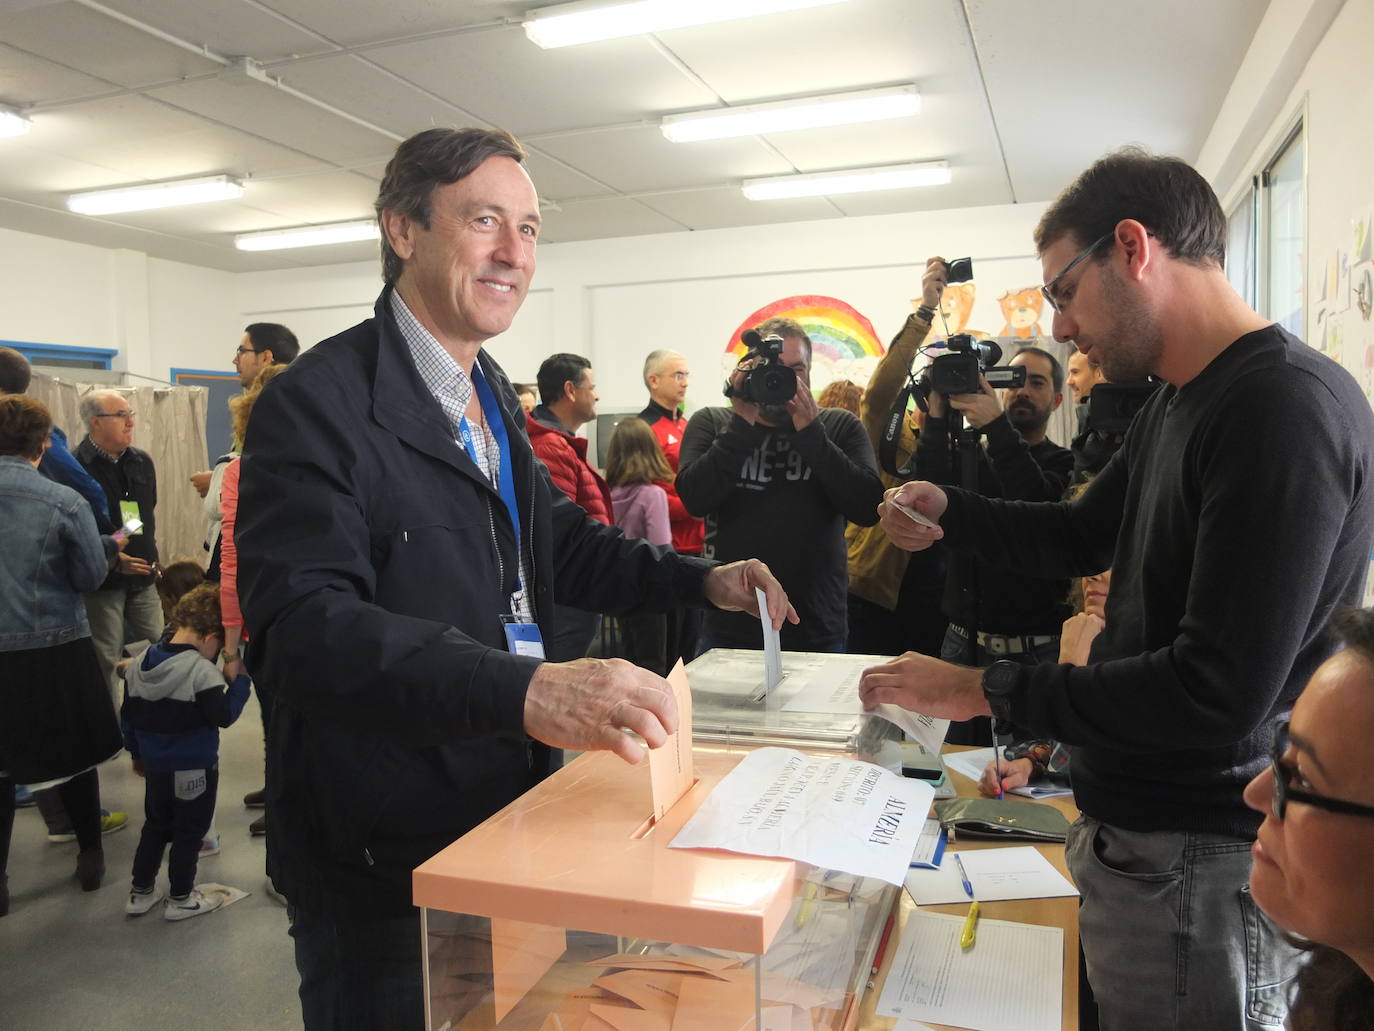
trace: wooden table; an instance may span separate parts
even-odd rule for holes
[[[1060,927],[1064,930],[1062,1028],[1066,1031],[1078,1031],[1078,897],[1069,897],[980,903],[981,918]],[[896,944],[911,912],[918,908],[904,889],[900,894],[893,934],[873,989],[866,993],[859,1011],[857,1026],[862,1031],[891,1031],[897,1019],[876,1015],[875,1008],[897,949]],[[1065,861],[1065,847],[1061,844],[1033,845],[1062,873],[1071,880]],[[951,769],[948,773],[960,797],[980,797],[976,783]],[[1071,795],[1038,800],[1060,810],[1071,823],[1078,813]],[[964,840],[950,847],[957,851],[1004,846],[1003,842]],[[964,916],[967,912],[968,903],[923,907],[930,911]],[[1006,798],[1015,801],[1031,801],[1010,793]],[[965,750],[959,746],[947,746],[945,752]],[[933,1028],[950,1027],[926,1022]]]

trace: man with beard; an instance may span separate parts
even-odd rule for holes
[[[811,342],[800,323],[776,317],[756,327],[761,336],[782,338],[781,363],[797,375],[796,394],[783,404],[756,404],[741,397],[744,374],[761,359],[749,357],[732,373],[731,407],[702,408],[691,417],[682,443],[676,489],[690,513],[706,520],[704,557],[721,561],[746,554],[762,558],[788,591],[801,622],[781,626],[781,647],[795,651],[844,651],[847,634],[846,600],[848,581],[845,524],[874,525],[883,491],[871,445],[859,419],[844,409],[819,409],[810,389]],[[761,648],[760,621],[743,613],[706,612],[698,642],[699,652],[715,647]]]
[[[921,479],[952,486],[961,472],[958,458],[952,455],[950,420],[945,407],[961,413],[968,433],[981,434],[984,441],[977,454],[977,482],[964,485],[985,497],[1022,501],[1052,501],[1062,497],[1072,470],[1073,453],[1047,439],[1046,429],[1051,413],[1062,403],[1064,375],[1057,358],[1036,346],[1020,349],[1009,364],[1026,368],[1025,385],[996,392],[980,377],[982,392],[947,397],[931,391],[928,400],[928,417],[916,451],[915,472]],[[1060,629],[1070,614],[1067,579],[1025,576],[981,560],[955,559],[949,566],[942,609],[949,623],[941,650],[942,659],[984,667],[999,659],[1028,664],[1054,660],[1058,654]],[[983,717],[951,725],[947,739],[954,743],[984,745],[991,739],[990,721]],[[976,633],[976,647],[969,639]]]
[[[1242,799],[1245,784],[1268,765],[1271,730],[1333,647],[1323,631],[1333,609],[1360,603],[1374,531],[1374,416],[1356,381],[1342,368],[1248,307],[1225,278],[1226,218],[1208,183],[1185,163],[1128,147],[1096,162],[1049,207],[1035,232],[1057,339],[1074,343],[1114,383],[1159,377],[1164,383],[1142,406],[1116,455],[1076,499],[1063,504],[1011,505],[924,483],[905,484],[890,497],[939,525],[924,527],[888,502],[881,519],[894,544],[918,550],[937,540],[1036,576],[1076,575],[1113,567],[1106,623],[1084,666],[995,664],[971,671],[912,653],[865,672],[859,688],[865,706],[887,701],[940,718],[991,714],[1074,746],[1074,790],[1081,817],[1068,832],[1067,861],[1081,895],[1080,938],[1104,1029],[1283,1027],[1294,952],[1253,904],[1247,885],[1259,817]]]

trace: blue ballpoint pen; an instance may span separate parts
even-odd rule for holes
[[[960,874],[963,888],[970,899],[974,899],[974,893],[965,868],[960,857],[956,852],[954,859]]]

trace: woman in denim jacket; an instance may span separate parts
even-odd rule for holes
[[[89,504],[71,488],[47,480],[36,470],[53,420],[44,404],[24,395],[0,395],[0,916],[8,911],[8,884],[5,876],[14,811],[14,786],[57,787],[80,846],[75,877],[86,892],[98,888],[104,872],[96,766],[119,752],[122,743],[115,713],[91,641],[82,593],[100,586],[119,547],[113,538],[99,536]]]

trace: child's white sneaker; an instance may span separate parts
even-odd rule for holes
[[[223,901],[222,895],[206,896],[197,889],[192,889],[186,897],[179,899],[173,896],[167,897],[163,915],[167,921],[178,921],[205,914],[220,907]]]
[[[208,836],[202,840],[199,852],[199,857],[204,858],[220,854],[221,848],[220,834],[216,833]]]
[[[126,915],[138,916],[146,913],[163,898],[163,894],[154,888],[150,888],[145,891],[140,891],[136,889],[131,890],[125,906]]]

